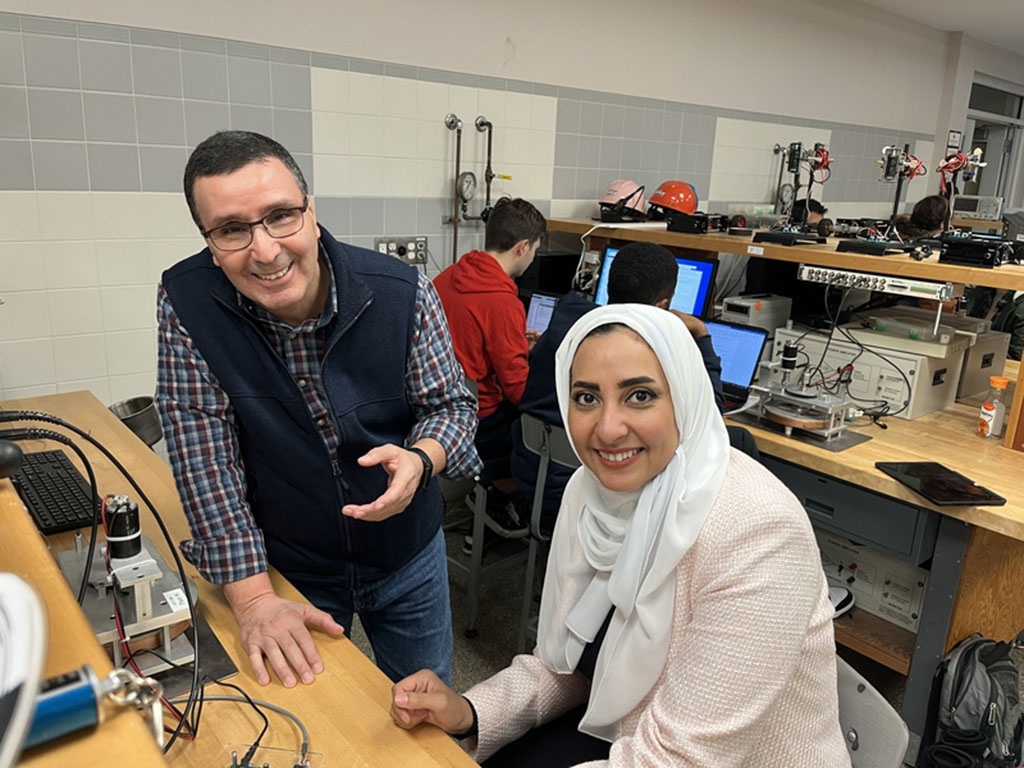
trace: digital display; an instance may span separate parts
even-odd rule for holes
[[[740,314],[749,316],[750,306],[746,304],[740,304],[725,302],[723,310],[725,312]]]

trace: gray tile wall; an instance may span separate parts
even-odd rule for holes
[[[665,179],[680,178],[693,183],[701,199],[706,199],[710,183],[711,160],[714,146],[716,118],[711,109],[693,105],[574,90],[571,95],[563,95],[560,88],[557,115],[553,196],[557,199],[597,199],[612,179],[629,178],[646,187],[648,197]]]
[[[185,159],[196,143],[220,128],[248,128],[272,135],[290,148],[312,181],[312,128],[308,53],[158,31],[3,14],[0,36],[0,168],[0,190],[179,191]]]
[[[722,117],[823,127],[833,131],[834,178],[822,193],[826,201],[869,202],[891,200],[892,186],[878,183],[875,161],[883,144],[933,140],[930,135],[884,131],[871,126],[833,123],[482,76],[184,34],[0,13],[0,177],[0,190],[178,191],[185,158],[196,144],[218,128],[245,128],[274,136],[293,151],[313,190],[310,65],[438,82],[554,96],[558,98],[553,193],[555,199],[596,199],[613,178],[633,178],[652,192],[665,178],[682,178],[694,184],[702,201],[707,199],[717,119]],[[389,223],[414,225],[418,234],[441,234],[440,200],[368,199],[355,199],[348,209],[349,235],[359,238],[395,231]]]
[[[834,179],[825,185],[823,199],[828,202],[841,201],[858,202],[891,201],[894,194],[894,184],[879,181],[880,171],[879,162],[882,148],[889,145],[905,146],[908,142],[913,155],[918,139],[931,141],[932,137],[914,133],[880,130],[876,128],[862,127],[855,130],[848,129],[833,130],[829,151],[837,158],[833,168]],[[901,199],[906,200],[906,185]],[[921,158],[927,163],[930,158]]]

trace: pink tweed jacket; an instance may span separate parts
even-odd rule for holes
[[[679,766],[709,768],[851,768],[839,725],[832,613],[818,551],[807,516],[793,495],[764,467],[734,449],[721,491],[698,537],[677,568],[672,636],[665,668],[655,686],[631,713],[622,719],[607,762],[591,762],[585,766]],[[536,655],[518,655],[509,667],[465,693],[479,713],[479,736],[463,743],[473,758],[481,761],[534,727],[556,717],[587,700],[590,683],[578,673],[562,676],[547,670]],[[566,496],[560,514],[578,516]]]

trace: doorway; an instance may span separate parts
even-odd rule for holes
[[[987,119],[969,119],[965,135],[971,137],[969,145],[965,149],[968,153],[977,148],[982,150],[982,158],[986,165],[980,168],[974,178],[963,185],[963,194],[1001,197],[1007,199],[1012,188],[1015,150],[1019,140],[1020,126],[1009,122],[1000,122]]]
[[[1024,87],[1003,83],[988,83],[976,81],[972,87],[964,134],[965,140],[963,151],[969,154],[976,149],[981,149],[984,166],[979,168],[973,179],[963,184],[963,194],[1003,198],[1004,204],[1010,206],[1021,162],[1021,130],[1024,125]]]

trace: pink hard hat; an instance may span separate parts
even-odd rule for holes
[[[621,221],[625,219],[642,220],[646,218],[646,202],[644,194],[644,187],[631,180],[620,179],[612,181],[598,201],[603,221]]]

